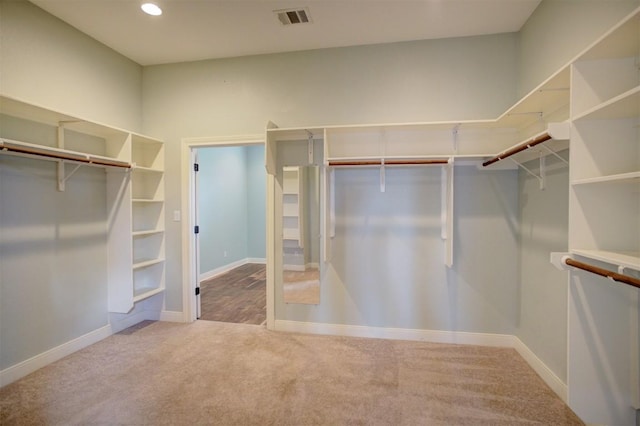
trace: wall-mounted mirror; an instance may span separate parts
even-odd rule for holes
[[[283,246],[282,261],[283,269],[282,274],[284,303],[319,304],[320,300],[320,167],[312,165],[283,167],[282,208],[282,224]]]

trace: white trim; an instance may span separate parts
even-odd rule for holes
[[[199,282],[201,282],[215,277],[221,275],[234,269],[245,264],[249,263],[247,258],[241,259],[214,269],[203,273],[199,274]]]
[[[231,263],[200,274],[199,279],[200,282],[217,277],[218,276],[230,271],[240,266],[251,263],[262,264],[266,264],[266,258],[245,258]]]
[[[154,320],[158,318],[154,318],[153,319],[154,314],[157,317],[158,315],[158,311],[140,309],[139,311],[135,311],[129,314],[122,314],[110,313],[109,318],[110,325],[112,333],[113,334],[117,333],[143,321],[148,320]]]
[[[530,366],[544,381],[566,404],[567,402],[567,386],[541,359],[516,336],[513,336],[514,348],[525,360]]]
[[[357,337],[382,338],[386,339],[399,340],[425,341],[439,343],[464,344],[501,347],[514,347],[512,335],[450,331],[393,328],[317,323],[282,320],[275,320],[275,330],[279,331]]]
[[[567,385],[539,358],[517,337],[513,335],[454,331],[408,329],[351,325],[330,324],[280,320],[275,320],[275,331],[305,333],[356,337],[379,338],[401,340],[421,341],[438,343],[459,344],[499,347],[506,347],[515,349],[529,365],[543,380],[563,401],[567,403]]]
[[[191,322],[196,320],[196,306],[195,287],[198,276],[193,259],[195,255],[195,240],[192,232],[194,219],[194,199],[191,166],[191,153],[193,149],[215,146],[233,146],[262,145],[266,147],[264,134],[252,135],[241,135],[217,137],[201,137],[181,138],[181,193],[182,229],[182,307],[184,322]],[[267,300],[267,305],[276,301]],[[271,310],[268,305],[267,311]]]
[[[0,387],[4,386],[17,380],[68,355],[93,344],[113,334],[111,325],[106,325],[102,327],[35,356],[5,369],[0,372]]]
[[[41,353],[19,363],[0,371],[0,387],[7,385],[37,370],[102,340],[127,328],[146,320],[156,320],[172,322],[186,322],[183,312],[171,311],[140,310],[140,311],[127,315],[120,319],[116,319],[111,315],[109,324]]]
[[[159,321],[173,322],[177,322],[181,323],[184,322],[188,322],[185,318],[185,317],[183,312],[173,311],[169,311],[164,310],[160,312],[160,314]]]

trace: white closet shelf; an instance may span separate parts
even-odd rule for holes
[[[441,155],[400,155],[382,156],[378,155],[366,156],[331,156],[327,157],[327,161],[383,161],[398,161],[427,160],[447,160],[452,157],[459,158],[467,158],[472,159],[476,158],[478,159],[484,157],[481,155],[455,155],[443,154]]]
[[[114,158],[58,148],[1,138],[0,141],[0,153],[19,156],[35,158],[48,161],[60,161],[78,164],[100,167],[114,167],[130,169],[131,165],[129,162],[118,160]]]
[[[492,158],[484,162],[483,166],[487,167],[504,159],[511,158],[519,163],[523,163],[547,155],[552,154],[556,155],[559,152],[569,148],[570,126],[568,122],[560,123],[548,123],[546,130],[535,135],[526,140],[515,145],[503,151]],[[536,150],[530,149],[544,143],[544,149]]]
[[[333,167],[378,167],[387,166],[396,167],[417,166],[440,165],[446,165],[451,163],[451,157],[445,156],[438,156],[436,157],[420,157],[410,158],[404,157],[395,159],[386,157],[381,159],[380,157],[376,158],[357,158],[351,159],[329,160],[328,166]]]
[[[132,198],[132,203],[164,203],[164,199],[150,199],[138,198],[134,198],[133,200]]]
[[[164,262],[166,260],[163,258],[156,258],[154,259],[138,259],[134,260],[132,268],[135,270],[135,269],[139,269],[147,267]]]
[[[147,167],[139,166],[134,164],[132,167],[133,171],[136,172],[154,174],[163,174],[164,170],[160,169]]]
[[[524,128],[529,126],[537,121],[554,113],[569,105],[570,67],[567,66],[557,72],[526,95],[512,107],[495,120],[495,127],[514,128]]]
[[[611,175],[581,179],[573,181],[571,185],[584,185],[604,183],[629,184],[640,184],[640,171],[636,171],[638,172],[633,172]]]
[[[154,229],[152,230],[146,230],[136,231],[132,232],[132,236],[135,237],[152,235],[156,234],[160,234],[164,232],[164,229]]]
[[[133,302],[135,303],[155,295],[161,293],[165,290],[164,287],[156,287],[148,288],[145,287],[134,290],[134,295]]]
[[[288,240],[296,240],[296,241],[300,239],[300,234],[298,230],[299,229],[283,229],[283,239]]]
[[[628,268],[640,271],[640,252],[628,251],[614,251],[598,250],[576,249],[569,251],[573,254],[625,268]]]
[[[562,121],[569,118],[569,97],[570,67],[566,66],[542,83],[496,119],[419,122],[336,125],[305,127],[279,128],[271,122],[266,130],[268,154],[266,164],[268,173],[275,174],[275,157],[271,154],[276,151],[272,147],[279,141],[306,140],[311,135],[325,139],[325,161],[356,161],[390,159],[412,159],[442,157],[449,157],[457,159],[480,160],[493,156],[498,147],[507,145],[514,134],[532,134],[546,121]],[[567,142],[557,143],[554,151],[560,151],[569,147]],[[353,141],[347,146],[342,146],[342,140]],[[339,148],[336,152],[332,152],[332,146]],[[401,141],[397,145],[394,140]]]
[[[637,86],[607,101],[593,107],[575,117],[574,121],[589,119],[607,119],[628,118],[637,117],[640,113],[640,86]]]
[[[496,119],[420,122],[357,124],[317,126],[310,127],[272,128],[266,129],[268,139],[284,141],[289,140],[307,140],[309,131],[315,137],[323,137],[323,133],[326,129],[329,137],[333,134],[368,131],[394,131],[398,130],[417,131],[457,130],[461,131],[468,130],[514,128],[525,128],[537,121],[569,105],[569,66],[559,71],[533,90]]]
[[[131,132],[132,138],[132,142],[137,143],[151,145],[163,146],[164,142],[161,140],[153,138],[148,136],[135,133]]]
[[[0,99],[0,113],[11,116],[37,122],[56,127],[63,124],[66,129],[106,139],[119,138],[126,139],[130,132],[115,127],[109,126],[94,122],[75,116],[62,113],[18,100],[10,97],[2,96]]]

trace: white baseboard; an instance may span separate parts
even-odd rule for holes
[[[17,380],[43,367],[90,345],[91,345],[113,334],[111,325],[107,325],[72,340],[26,360],[0,371],[0,387],[4,386]]]
[[[274,328],[278,331],[345,336],[358,337],[380,338],[398,340],[407,340],[440,343],[463,344],[499,347],[506,347],[515,349],[532,368],[563,401],[567,402],[567,385],[559,378],[518,338],[512,335],[450,331],[391,328],[303,322],[282,320],[276,320]]]
[[[160,315],[158,319],[161,321],[172,322],[186,322],[184,316],[183,312],[173,311],[166,311],[164,310],[160,312]]]
[[[185,322],[184,317],[182,312],[169,311],[141,310],[128,314],[110,314],[109,324],[37,355],[33,357],[0,371],[0,387],[4,386],[56,361],[75,352],[100,341],[114,334],[145,320],[155,320],[177,322]]]
[[[150,311],[142,310],[123,315],[117,314],[110,314],[110,325],[112,333],[113,334],[117,333],[143,321],[150,319]]]
[[[214,278],[240,266],[250,263],[266,264],[266,258],[246,258],[239,260],[203,273],[199,275],[199,282]]]
[[[532,368],[545,382],[566,404],[567,400],[568,389],[566,384],[539,358],[517,337],[513,335],[514,343],[514,347],[519,354],[523,357]]]
[[[468,344],[488,346],[513,347],[513,336],[497,334],[448,331],[394,328],[315,323],[281,320],[275,320],[275,330],[281,331],[359,337],[382,338],[386,339],[422,341],[441,343]]]

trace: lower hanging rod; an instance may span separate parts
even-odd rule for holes
[[[609,278],[617,282],[620,282],[640,289],[640,279],[632,277],[627,275],[621,274],[605,269],[601,268],[569,258],[564,259],[564,263],[568,265],[606,278]]]
[[[356,166],[387,166],[420,165],[444,165],[449,164],[449,159],[417,159],[415,160],[384,160],[384,163],[382,160],[342,161],[329,161],[328,165],[334,167],[347,166],[351,167]]]
[[[484,162],[483,165],[485,167],[516,154],[525,150],[552,139],[552,137],[547,133],[545,133],[529,141],[525,142],[506,151]]]
[[[7,152],[11,152],[28,156],[45,158],[51,160],[58,160],[97,166],[106,167],[114,167],[130,169],[132,164],[123,161],[95,156],[88,154],[64,151],[58,149],[46,147],[37,147],[30,144],[18,143],[13,143],[8,140],[0,140],[0,149]]]

